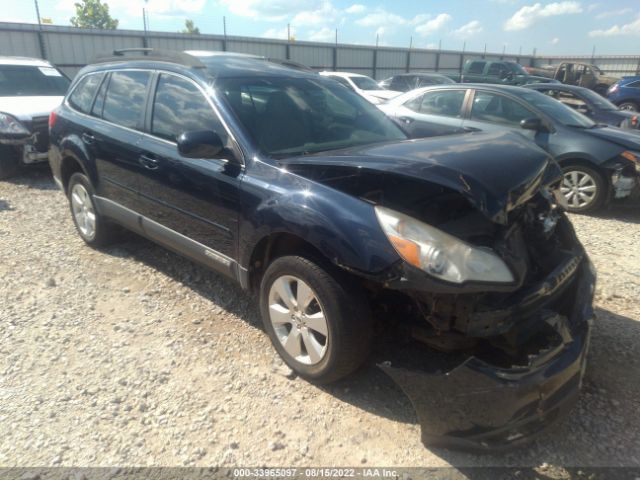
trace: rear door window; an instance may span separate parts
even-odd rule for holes
[[[214,131],[220,135],[224,143],[226,135],[224,128],[208,101],[193,82],[170,74],[161,74],[158,83],[154,99],[151,126],[151,134],[169,141],[175,142],[180,134],[189,131],[198,131],[207,130]]]
[[[413,110],[423,114],[432,115],[437,115],[455,117],[460,117],[463,103],[465,98],[466,90],[438,90],[425,93],[420,100],[416,99],[405,105]]]
[[[140,129],[142,122],[142,114],[144,110],[147,86],[150,78],[150,73],[145,71],[120,71],[112,73],[106,94],[102,117],[106,120],[121,126],[133,129]]]
[[[95,74],[90,74],[85,76],[74,89],[68,100],[69,104],[75,109],[83,113],[89,113],[92,106],[93,100],[97,90],[103,77],[103,73],[99,73]]]

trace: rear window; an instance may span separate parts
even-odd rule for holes
[[[638,81],[631,82],[626,85],[624,85],[625,87],[634,88],[640,88],[640,80],[636,80]]]
[[[470,64],[468,69],[468,73],[477,74],[481,74],[483,71],[485,66],[485,62],[483,61],[475,61]]]
[[[140,71],[123,71],[119,72],[112,72],[104,102],[102,117],[106,120],[112,122],[121,126],[134,129],[139,128],[145,100],[147,86],[150,76],[150,72]]]
[[[44,67],[17,65],[0,65],[0,96],[64,96],[70,83],[68,79],[64,76],[56,69],[48,66]]]
[[[69,97],[68,101],[71,106],[77,110],[84,113],[89,113],[96,92],[104,75],[100,73],[101,74],[91,74],[84,77],[74,89]]]

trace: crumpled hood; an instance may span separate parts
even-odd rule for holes
[[[314,168],[351,167],[356,171],[374,171],[384,175],[390,174],[418,179],[444,186],[460,193],[485,215],[496,223],[507,224],[508,212],[529,199],[538,191],[541,185],[547,185],[560,177],[561,170],[548,154],[517,133],[502,132],[498,133],[472,133],[357,147],[321,154],[309,155],[279,160],[280,164],[305,177],[305,166]]]
[[[61,104],[64,96],[13,96],[11,97],[0,97],[0,112],[7,113],[22,121],[30,121],[33,117],[49,116],[51,111]]]
[[[640,151],[640,133],[636,130],[622,129],[615,127],[608,126],[606,127],[600,127],[584,130],[584,132],[601,139],[609,141],[626,149],[632,149],[630,150]]]

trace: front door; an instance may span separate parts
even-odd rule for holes
[[[140,213],[149,220],[145,228],[146,232],[157,240],[170,246],[176,242],[186,242],[177,248],[193,250],[191,256],[201,261],[200,255],[205,255],[215,263],[219,261],[227,268],[230,260],[236,258],[236,244],[239,208],[239,177],[241,169],[237,163],[239,152],[235,153],[236,161],[229,161],[232,156],[229,149],[225,149],[218,159],[196,159],[183,157],[178,151],[176,142],[179,135],[187,131],[212,130],[219,134],[226,145],[232,144],[223,125],[204,94],[192,80],[171,73],[159,73],[147,123],[148,134],[140,142],[140,164],[144,166],[139,183],[139,189],[141,205]]]

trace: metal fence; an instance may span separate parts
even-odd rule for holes
[[[559,63],[564,60],[585,61],[585,57],[540,57],[481,52],[417,49],[337,44],[217,35],[147,32],[132,30],[109,30],[83,29],[72,27],[0,22],[0,55],[14,55],[45,58],[72,77],[98,53],[121,48],[148,47],[175,50],[204,50],[229,51],[256,54],[274,58],[289,59],[309,66],[317,70],[341,70],[368,75],[376,79],[383,79],[395,74],[411,71],[437,71],[445,73],[459,72],[467,59],[482,57],[491,60],[512,60],[527,66],[536,66]],[[597,56],[587,63],[594,63],[612,74],[630,75],[639,72],[640,57],[607,57]]]

